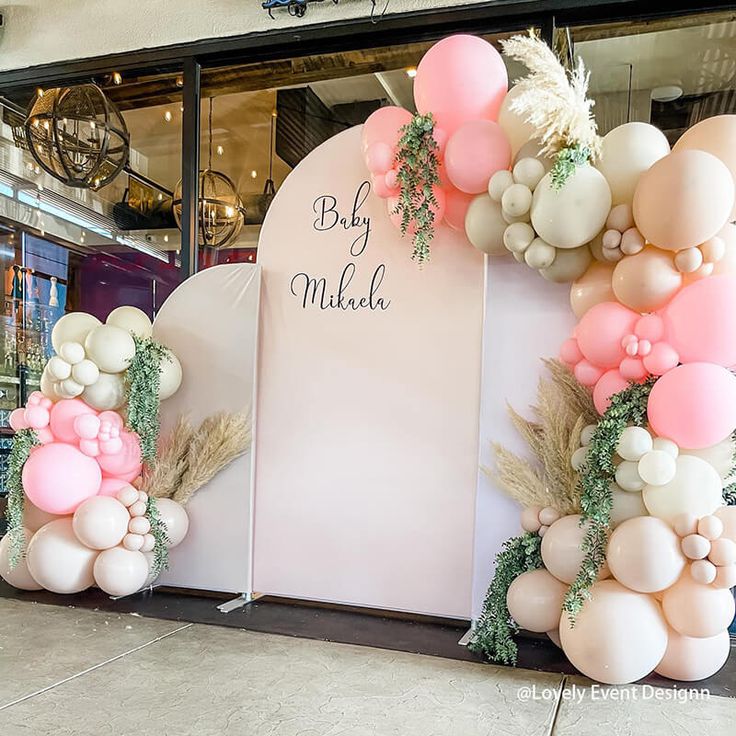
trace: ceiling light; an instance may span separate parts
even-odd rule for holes
[[[256,179],[257,177],[257,172],[256,170],[252,170],[250,176],[251,174],[251,178]]]
[[[114,85],[120,85],[122,82],[122,77],[120,73],[118,72],[113,72],[112,75],[112,81]]]
[[[168,110],[166,110],[164,114],[164,119],[166,122],[170,122],[172,119],[172,115],[170,111]]]
[[[224,149],[222,145],[218,145],[216,148],[216,153],[221,156],[224,154]]]
[[[410,78],[415,78],[417,74],[417,70],[416,67],[411,67],[406,69],[406,75]]]
[[[653,101],[660,102],[671,102],[680,98],[683,94],[683,89],[677,85],[665,85],[663,86],[656,87],[651,90],[650,96]]]

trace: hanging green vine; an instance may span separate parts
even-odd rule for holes
[[[730,439],[734,446],[734,452],[732,458],[731,469],[725,480],[732,480],[729,484],[724,487],[723,492],[723,499],[727,505],[736,505],[736,479],[734,479],[736,475],[736,430],[731,435]]]
[[[8,459],[8,469],[6,479],[7,499],[6,518],[8,526],[7,534],[10,541],[9,562],[11,569],[15,567],[24,556],[26,542],[23,524],[24,496],[22,481],[22,471],[33,447],[40,444],[34,429],[20,429],[14,434],[12,447]]]
[[[413,231],[413,250],[412,259],[417,260],[420,265],[428,261],[430,254],[430,244],[434,236],[436,199],[432,188],[440,182],[439,175],[438,146],[433,134],[434,128],[434,119],[431,113],[426,115],[415,115],[411,122],[403,127],[396,157],[400,188],[399,199],[394,212],[401,216],[401,231],[403,235]]]
[[[576,144],[572,146],[564,148],[556,155],[554,163],[550,171],[551,183],[553,189],[560,190],[575,171],[577,167],[585,165],[591,160],[592,154],[591,149],[586,146]]]
[[[151,566],[151,574],[154,579],[164,570],[168,568],[168,546],[171,542],[165,525],[160,516],[156,498],[149,496],[147,502],[145,515],[151,526],[151,533],[155,540],[153,551],[154,556]]]
[[[599,572],[606,560],[606,552],[611,523],[612,497],[611,485],[614,481],[616,468],[613,459],[618,442],[624,429],[631,423],[642,427],[646,422],[648,397],[656,378],[651,377],[641,384],[633,383],[612,397],[609,407],[598,423],[589,446],[585,461],[581,467],[579,484],[582,520],[588,523],[582,545],[584,557],[581,567],[564,600],[563,610],[568,613],[572,625],[588,597],[590,589],[597,579]]]
[[[497,556],[495,573],[485,598],[482,612],[469,645],[470,650],[483,653],[494,661],[510,664],[516,664],[518,650],[512,635],[518,631],[518,627],[511,617],[506,602],[508,589],[514,580],[524,572],[542,568],[541,549],[541,538],[537,534],[525,533],[524,535],[507,540]]]
[[[127,419],[128,427],[139,435],[143,462],[148,464],[155,460],[159,427],[159,395],[161,368],[162,360],[171,360],[169,351],[151,338],[141,338],[134,335],[136,351],[132,361],[127,370],[127,400],[128,406]]]

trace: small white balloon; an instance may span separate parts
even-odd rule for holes
[[[522,214],[517,216],[513,215],[502,208],[501,212],[503,220],[508,224],[511,224],[519,222],[530,222],[530,213],[528,212]]]
[[[645,484],[655,486],[660,486],[670,482],[674,477],[676,473],[676,459],[670,454],[662,450],[653,450],[643,455],[639,461],[637,466],[639,474]]]
[[[66,397],[75,398],[83,393],[85,387],[72,378],[68,378],[60,382],[61,390]]]
[[[489,181],[488,190],[489,196],[495,201],[500,203],[506,189],[514,184],[514,179],[512,173],[507,170],[499,170],[493,174]]]
[[[82,397],[87,404],[100,411],[111,410],[115,410],[121,407],[125,402],[125,387],[123,375],[119,373],[110,373],[100,372],[98,379],[95,383],[84,388]]]
[[[148,561],[140,551],[129,550],[119,546],[100,552],[94,564],[94,579],[98,586],[109,595],[118,596],[129,595],[138,591],[144,586],[149,574],[149,568]]]
[[[594,424],[590,424],[585,426],[581,432],[580,441],[581,445],[585,446],[589,445],[598,426]]]
[[[48,371],[48,367],[45,367],[42,373],[40,381],[40,390],[45,396],[55,402],[59,400],[59,396],[55,390],[55,381]]]
[[[131,517],[142,517],[146,512],[146,503],[140,501],[136,501],[127,508]]]
[[[546,173],[544,165],[538,158],[526,157],[517,161],[513,168],[513,177],[516,182],[524,185],[533,191]]]
[[[160,375],[159,398],[162,401],[168,399],[179,389],[182,379],[182,369],[180,361],[172,351],[167,351],[167,355],[162,359],[160,367]]]
[[[652,437],[646,429],[642,427],[631,426],[624,429],[617,444],[616,452],[625,460],[632,461],[637,461],[646,453],[651,451],[653,447],[653,442]]]
[[[555,258],[556,252],[555,248],[540,238],[535,238],[524,254],[526,264],[532,268],[539,269],[543,269],[551,266]]]
[[[62,381],[70,377],[72,369],[72,366],[62,358],[58,356],[54,356],[47,362],[47,367],[48,371],[53,378],[58,381]]]
[[[679,448],[677,444],[671,440],[660,437],[653,438],[653,449],[666,452],[674,458],[677,458],[679,454]]]
[[[678,270],[683,273],[692,273],[698,270],[703,265],[703,257],[701,251],[696,247],[690,247],[675,254],[674,261],[675,265]]]
[[[645,484],[639,475],[637,463],[630,461],[623,461],[618,466],[616,470],[615,477],[616,482],[621,489],[628,492],[641,492]]]
[[[513,217],[519,217],[528,213],[531,206],[532,198],[532,193],[528,186],[516,183],[510,186],[504,191],[501,202],[502,210]]]
[[[153,550],[155,545],[155,538],[152,534],[148,533],[144,535],[143,544],[141,548],[141,552],[149,552]]]
[[[122,544],[125,549],[133,551],[142,551],[144,543],[144,538],[142,535],[135,533],[128,533],[123,537]]]
[[[503,239],[505,247],[513,253],[523,253],[529,246],[535,238],[535,234],[533,228],[528,223],[518,222],[508,226],[504,232]]]
[[[128,531],[133,534],[144,535],[150,531],[151,527],[149,520],[144,516],[130,518],[128,525]]]
[[[15,588],[22,590],[39,590],[43,588],[33,577],[28,568],[25,554],[18,560],[16,566],[11,566],[10,561],[11,543],[11,536],[7,532],[0,540],[0,577]],[[24,553],[33,535],[30,529],[23,527],[24,540],[23,545]]]
[[[90,332],[85,341],[85,350],[88,357],[97,364],[100,370],[111,374],[123,372],[128,368],[135,354],[135,343],[130,333],[119,327],[112,325],[101,325]]]
[[[85,387],[93,384],[98,380],[100,373],[98,366],[92,361],[88,359],[84,359],[76,364],[72,368],[72,378],[79,384]]]
[[[52,344],[54,349],[57,354],[61,355],[61,347],[64,343],[73,342],[84,344],[86,338],[90,331],[101,324],[100,320],[90,314],[82,312],[73,312],[65,315],[58,320],[54,326],[52,332]]]
[[[106,322],[107,324],[116,326],[141,338],[149,338],[152,334],[152,323],[147,314],[137,307],[131,306],[120,306],[113,310],[108,316]]]
[[[126,485],[117,492],[116,497],[124,506],[129,507],[138,501],[138,491],[131,485]]]
[[[75,365],[85,359],[85,353],[83,345],[77,342],[65,342],[60,349],[59,355],[67,362],[72,365]]]
[[[588,448],[584,446],[577,449],[573,454],[571,458],[571,465],[575,471],[579,471],[586,459],[587,455]]]

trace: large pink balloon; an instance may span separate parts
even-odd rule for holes
[[[465,227],[465,220],[468,208],[474,197],[454,188],[448,188],[446,191],[446,205],[444,215],[444,219],[448,226],[457,231],[464,233]]]
[[[448,177],[456,188],[468,194],[478,194],[486,191],[491,177],[498,171],[509,167],[511,160],[511,147],[503,130],[497,123],[487,120],[473,120],[462,125],[450,138],[446,146],[444,162]]]
[[[580,349],[585,358],[593,364],[602,368],[616,368],[627,355],[621,343],[622,336],[632,333],[639,316],[617,302],[605,302],[590,308],[582,318],[575,331],[575,335]]]
[[[655,670],[658,674],[671,679],[682,681],[698,681],[711,676],[720,670],[728,659],[730,648],[730,639],[729,632],[725,629],[713,637],[701,638],[684,636],[670,627],[668,634],[668,644],[664,657]]]
[[[729,170],[733,178],[736,179],[736,115],[719,115],[702,120],[687,130],[678,140],[673,147],[674,151],[694,149],[711,153],[723,162]],[[731,220],[736,219],[736,205],[731,214]]]
[[[412,114],[405,109],[393,106],[386,106],[378,109],[368,117],[364,124],[362,132],[362,144],[364,155],[369,147],[376,143],[386,144],[392,149],[397,146],[401,136],[401,128],[412,121]]]
[[[713,155],[699,150],[677,150],[662,158],[641,175],[634,194],[633,207],[634,219],[639,230],[649,242],[660,248],[675,251],[699,245],[718,233],[728,220],[734,206],[734,181],[728,168]]]
[[[665,592],[662,599],[663,611],[669,625],[682,635],[700,638],[714,637],[727,628],[734,618],[735,608],[733,595],[729,589],[717,589],[710,585],[705,585],[695,582],[687,571],[681,577],[678,582]]]
[[[25,493],[38,508],[51,514],[65,515],[73,513],[82,501],[97,494],[100,488],[102,477],[98,463],[71,445],[55,442],[37,448],[33,450],[23,468],[22,481]]]
[[[74,430],[74,421],[78,416],[88,414],[96,415],[97,413],[93,408],[89,406],[81,399],[65,399],[57,402],[53,407],[50,414],[50,427],[55,437],[59,441],[69,443],[74,443],[78,442],[78,437]]]
[[[671,370],[657,380],[650,393],[647,411],[650,424],[656,434],[672,440],[682,447],[690,449],[702,449],[716,444],[736,429],[736,377],[727,369],[711,363],[698,362],[681,365]]]
[[[668,342],[677,350],[682,363],[704,361],[726,366],[736,365],[736,276],[715,276],[694,282],[677,294],[664,311],[662,315],[666,325]]]
[[[471,120],[496,120],[508,87],[508,78],[503,59],[491,44],[477,36],[465,35],[454,35],[441,40],[429,49],[419,63],[414,84],[414,97],[418,111],[423,114],[432,113],[438,126],[451,135],[464,123]]]
[[[105,476],[124,480],[130,482],[140,475],[142,468],[140,445],[138,437],[134,432],[122,431],[120,437],[123,444],[120,452],[113,455],[100,454],[96,459]]]
[[[593,400],[597,411],[602,416],[609,407],[611,399],[614,395],[627,388],[629,382],[623,377],[618,369],[611,369],[604,374],[596,383],[593,392]]]

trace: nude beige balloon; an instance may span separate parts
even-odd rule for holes
[[[652,247],[647,247],[638,254],[624,258],[616,264],[612,278],[612,288],[617,300],[635,311],[645,312],[654,310],[666,305],[682,286],[683,276],[675,267],[672,253]]]
[[[669,625],[682,635],[701,638],[713,637],[727,628],[733,619],[735,610],[734,599],[730,591],[726,589],[718,589],[709,585],[703,585],[694,581],[690,575],[685,572],[675,584],[665,592],[662,601],[663,611]]]
[[[722,506],[715,511],[714,515],[720,519],[724,527],[722,534],[722,536],[736,542],[736,506]]]
[[[717,235],[723,240],[725,246],[725,250],[721,259],[714,264],[713,275],[736,275],[736,225],[728,222]]]
[[[712,637],[700,638],[683,636],[670,627],[668,633],[668,644],[664,657],[655,670],[658,674],[671,679],[690,682],[704,679],[713,675],[721,669],[729,656],[730,644],[730,638],[727,629]]]
[[[9,533],[4,535],[0,541],[0,577],[14,587],[23,590],[39,590],[43,588],[33,577],[28,569],[27,562],[25,555],[21,557],[13,567],[10,563],[11,541]],[[26,547],[32,536],[32,531],[24,526],[25,542]]]
[[[580,568],[584,555],[581,548],[585,532],[586,526],[580,526],[581,515],[568,515],[553,523],[543,537],[541,547],[541,555],[546,569],[559,580],[569,584],[573,582]],[[610,575],[607,565],[604,565],[599,577],[603,579]]]
[[[635,591],[649,593],[667,589],[676,582],[684,569],[686,562],[680,548],[680,539],[668,524],[658,518],[650,516],[640,516],[623,522],[614,531],[610,538],[607,553],[607,561],[612,574],[620,583]]]
[[[593,261],[583,276],[573,282],[570,292],[570,303],[575,316],[580,318],[591,308],[599,303],[616,300],[612,285],[612,280],[615,264]]]
[[[633,214],[638,229],[649,242],[663,249],[675,251],[698,245],[717,234],[727,222],[734,206],[734,180],[726,165],[713,155],[699,150],[677,150],[659,160],[647,171],[642,174],[637,185],[633,202]]]
[[[505,97],[498,114],[498,123],[506,134],[512,149],[512,156],[515,156],[525,143],[530,140],[536,131],[535,127],[530,123],[525,120],[525,116],[516,112],[511,109],[511,105],[521,92],[521,88],[515,86],[510,89]]]
[[[560,619],[562,605],[568,586],[561,582],[550,574],[547,570],[540,569],[523,573],[513,581],[507,593],[507,604],[510,615],[522,629],[539,633],[544,633],[558,627]]]
[[[604,580],[593,585],[591,589],[591,599],[586,602],[573,627],[567,613],[563,613],[560,624],[560,637],[563,650],[572,664],[584,674],[593,679],[606,684],[623,684],[636,681],[652,672],[665,654],[667,643],[667,626],[658,604],[650,595],[631,591],[614,580]]]

